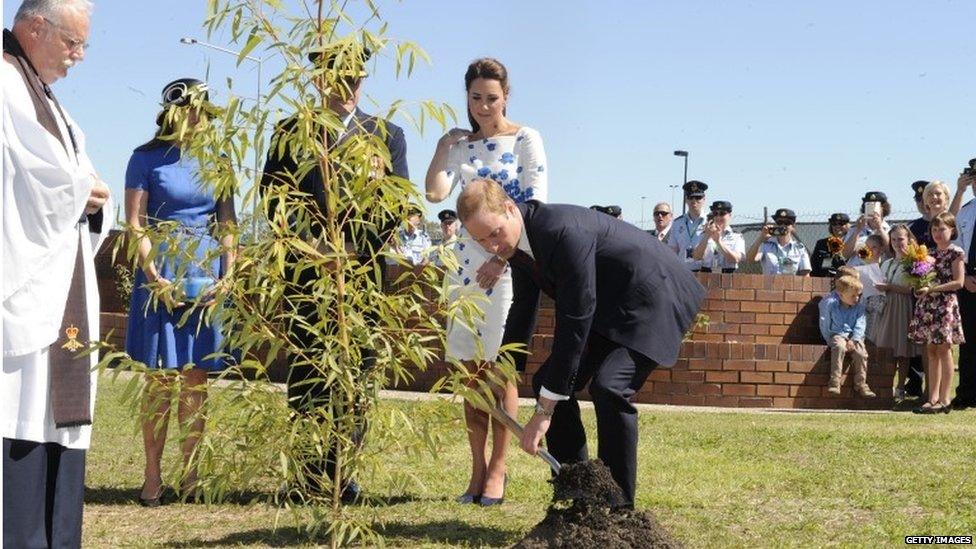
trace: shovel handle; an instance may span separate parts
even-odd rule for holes
[[[504,424],[510,430],[520,438],[521,438],[524,431],[523,426],[519,424],[516,420],[507,414],[508,413],[497,406],[493,406],[489,411],[492,417]],[[546,461],[554,473],[558,474],[560,470],[561,466],[560,462],[544,449],[540,447],[538,450],[539,457]]]

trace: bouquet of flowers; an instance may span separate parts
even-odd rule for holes
[[[833,257],[837,257],[843,251],[844,245],[844,241],[840,237],[834,236],[830,236],[827,240],[827,245],[828,251]]]
[[[904,269],[908,276],[911,286],[916,289],[920,289],[931,285],[935,278],[936,274],[934,267],[935,259],[929,255],[927,247],[923,244],[909,244],[907,251],[900,261]]]
[[[857,251],[857,255],[863,262],[867,263],[871,261],[873,256],[871,249],[866,246],[861,246]]]

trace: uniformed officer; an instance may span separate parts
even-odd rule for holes
[[[855,225],[849,229],[844,239],[845,243],[843,254],[851,267],[864,264],[855,254],[856,249],[864,247],[868,236],[875,234],[881,235],[884,241],[882,248],[887,249],[888,245],[888,234],[890,227],[885,219],[891,213],[891,207],[884,192],[877,191],[868,191],[862,199],[861,213]]]
[[[700,181],[693,180],[687,182],[683,187],[687,212],[675,219],[671,231],[670,246],[686,264],[690,270],[697,271],[701,269],[701,262],[694,260],[693,255],[694,249],[699,242],[705,223],[703,212],[705,200],[705,195],[708,185]]]
[[[930,217],[927,212],[924,204],[923,191],[930,181],[922,180],[917,180],[910,185],[913,191],[915,204],[918,211],[921,216],[909,223],[909,228],[916,240],[920,242],[932,240],[929,234],[929,223]]]
[[[598,211],[605,214],[615,218],[620,219],[622,215],[622,208],[618,205],[609,205],[607,206],[593,205],[589,207],[591,210]]]
[[[745,255],[745,245],[743,236],[739,233],[735,232],[730,225],[732,216],[732,203],[721,200],[712,203],[709,216],[698,243],[693,252],[693,258],[701,263],[701,272],[714,272],[731,273],[735,271]]]
[[[796,217],[794,211],[782,207],[774,212],[773,219],[776,225],[766,225],[762,228],[760,236],[746,254],[747,260],[761,262],[764,274],[777,274],[807,276],[811,271],[809,256],[804,245],[794,238]]]
[[[832,277],[836,275],[836,269],[847,263],[841,252],[831,253],[828,241],[831,236],[843,240],[850,228],[850,217],[844,213],[834,213],[829,217],[828,222],[829,237],[818,240],[815,245],[811,258],[812,268],[812,276],[821,277]]]

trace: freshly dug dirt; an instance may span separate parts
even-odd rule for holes
[[[566,548],[596,548],[600,549],[623,548],[676,548],[681,547],[657,521],[650,513],[627,509],[612,509],[623,497],[619,487],[613,480],[608,469],[599,459],[591,461],[564,465],[559,474],[551,481],[554,485],[554,503],[550,506],[544,519],[513,547],[521,549]],[[559,502],[570,499],[573,503],[568,507]]]

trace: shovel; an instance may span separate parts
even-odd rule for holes
[[[500,408],[497,403],[489,409],[490,416],[499,421],[503,424],[517,436],[521,438],[523,431],[523,427],[504,410]],[[542,459],[550,466],[554,474],[559,474],[561,467],[561,463],[543,448],[539,448],[537,454]]]

